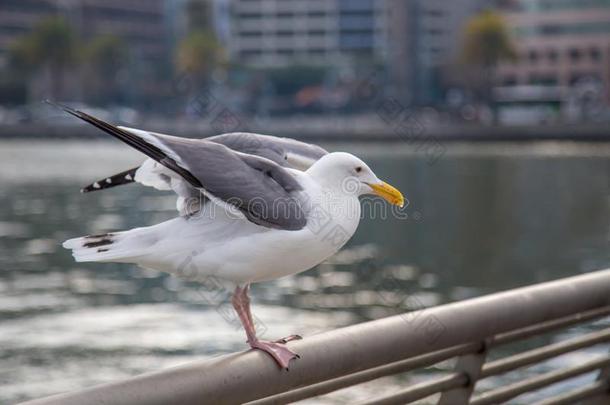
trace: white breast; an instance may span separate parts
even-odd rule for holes
[[[247,238],[236,239],[228,242],[224,249],[231,258],[216,272],[216,276],[240,283],[265,281],[301,272],[312,268],[337,252],[353,235],[359,223],[361,208],[357,197],[334,193],[330,190],[322,189],[317,185],[306,182],[304,191],[310,196],[311,201],[309,205],[307,226],[299,231],[289,231],[270,229]]]
[[[202,215],[187,219],[176,219],[164,224],[163,230],[158,224],[159,241],[142,257],[140,265],[173,273],[180,277],[201,280],[207,277],[214,277],[240,284],[269,280],[308,270],[337,252],[354,234],[360,220],[360,204],[357,197],[323,188],[303,174],[298,177],[309,199],[307,214],[308,219],[306,228],[296,231],[272,229],[256,225],[246,220],[243,216],[227,212],[218,206],[204,211]]]

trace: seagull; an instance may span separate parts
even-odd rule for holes
[[[249,346],[269,354],[281,368],[287,370],[291,360],[300,357],[285,344],[301,337],[295,334],[275,341],[258,339],[250,307],[249,288],[252,283],[264,282],[305,271],[319,264],[338,251],[355,233],[361,217],[360,195],[376,194],[395,206],[404,206],[404,198],[397,189],[379,179],[362,160],[351,154],[343,152],[329,153],[321,147],[291,139],[251,133],[231,133],[203,139],[184,138],[113,125],[81,111],[52,103],[72,115],[94,126],[125,143],[148,157],[142,165],[98,181],[84,188],[82,192],[91,192],[129,183],[137,183],[163,190],[173,190],[178,196],[176,218],[151,226],[69,239],[63,243],[77,262],[112,262],[129,263],[195,280],[213,277],[235,286],[231,301],[245,331]]]

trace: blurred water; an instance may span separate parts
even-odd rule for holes
[[[331,150],[349,150],[363,157],[378,175],[403,191],[409,200],[408,219],[365,218],[353,240],[336,257],[306,273],[253,287],[254,312],[263,336],[276,338],[294,333],[307,335],[408,310],[608,267],[610,263],[608,244],[610,226],[609,193],[610,144],[582,144],[526,143],[522,144],[451,144],[441,159],[432,164],[422,154],[407,145],[326,145]],[[118,264],[77,264],[59,245],[65,238],[156,223],[174,216],[174,197],[133,185],[84,196],[77,191],[83,184],[139,163],[141,156],[118,144],[89,142],[0,142],[0,403],[9,403],[118,379],[199,359],[245,349],[244,336],[228,305],[229,290],[202,288],[162,274]],[[337,404],[368,398],[451,368],[448,362],[420,373],[382,379],[328,396],[322,403]],[[478,388],[488,388],[553,368],[581,362],[600,351],[594,348],[504,376],[483,381]],[[572,329],[557,337],[538,339],[538,344],[570,336],[580,329]],[[523,396],[513,403],[530,403],[535,396]],[[607,319],[585,328],[608,326]],[[576,379],[566,384],[577,387],[584,379]]]

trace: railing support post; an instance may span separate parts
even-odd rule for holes
[[[581,405],[604,405],[610,403],[610,365],[601,369],[596,381],[605,381],[607,388],[606,392],[603,394],[594,398],[589,399],[582,402]]]
[[[438,405],[468,405],[475,386],[480,376],[487,354],[487,342],[483,341],[480,349],[478,352],[460,356],[457,361],[455,368],[455,372],[462,373],[468,377],[467,383],[465,386],[443,392],[439,400]]]

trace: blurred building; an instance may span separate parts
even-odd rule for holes
[[[226,45],[229,39],[230,29],[230,0],[165,0],[165,12],[168,29],[169,38],[172,48],[176,46],[180,39],[184,38],[190,29],[194,29],[206,31],[213,33],[222,45]],[[205,12],[207,21],[198,21],[199,26],[195,27],[189,27],[189,18],[188,13],[189,7],[189,3],[200,3],[206,10]]]
[[[229,41],[231,32],[230,31],[231,24],[230,15],[230,0],[213,0],[213,20],[214,30],[217,37],[221,43],[226,45]]]
[[[78,34],[80,40],[86,40],[96,36],[105,35],[114,35],[120,37],[130,44],[132,49],[143,56],[157,58],[165,57],[166,48],[165,39],[166,33],[164,19],[164,0],[1,0],[0,5],[0,55],[5,57],[9,47],[21,36],[31,31],[38,21],[45,17],[52,15],[61,15],[66,17]]]
[[[79,56],[84,56],[93,39],[104,36],[112,36],[118,38],[128,51],[128,57],[121,61],[108,63],[122,64],[120,71],[115,72],[113,78],[91,75],[85,77],[86,72],[75,65],[63,67],[59,73],[54,76],[48,67],[42,66],[29,74],[23,82],[21,94],[26,94],[25,99],[36,100],[52,96],[65,100],[83,100],[83,93],[100,93],[94,90],[92,86],[117,86],[122,89],[121,94],[122,101],[129,103],[144,102],[162,92],[162,85],[157,78],[167,73],[169,47],[164,0],[0,0],[0,67],[7,64],[9,51],[14,44],[26,35],[34,30],[38,23],[45,18],[60,16],[68,23],[78,41],[74,50]]]
[[[167,50],[165,17],[164,10],[164,0],[72,0],[68,1],[64,0],[60,3],[70,17],[75,23],[81,36],[86,39],[102,35],[115,35],[125,40],[130,46],[131,52],[137,52],[139,56],[146,59],[150,58],[157,59],[165,58]]]
[[[57,13],[57,8],[55,2],[50,1],[32,0],[3,0],[0,3],[0,66],[6,63],[10,47],[21,36],[27,34],[42,17]]]
[[[426,104],[444,101],[441,76],[443,68],[452,64],[458,55],[464,27],[469,18],[495,2],[488,0],[390,0],[390,45],[391,75],[398,88],[407,90],[397,95],[405,101],[420,104]]]
[[[545,85],[567,87],[596,85],[603,91],[606,101],[610,100],[608,90],[610,86],[610,2],[606,0],[513,0],[505,9],[505,15],[508,23],[512,30],[519,57],[516,62],[503,65],[500,70],[500,81],[504,86],[521,85]]]
[[[293,64],[327,64],[353,60],[373,61],[384,60],[386,53],[387,37],[387,1],[361,0],[232,0],[231,5],[231,32],[228,44],[231,61],[251,65],[272,67]]]

